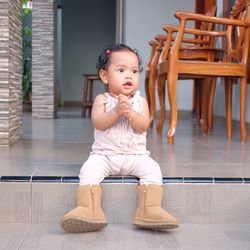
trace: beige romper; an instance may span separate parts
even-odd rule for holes
[[[162,184],[162,174],[159,165],[149,156],[149,152],[146,148],[146,132],[140,133],[131,127],[126,117],[121,116],[113,126],[105,130],[101,130],[95,129],[94,136],[95,140],[92,146],[92,150],[88,159],[83,165],[80,171],[79,177],[80,179],[80,185],[98,185],[106,176],[115,175],[128,175],[137,176],[140,180],[140,184]],[[143,109],[143,105],[142,98],[139,91],[136,91],[130,101],[132,105],[132,109],[136,112],[140,113]],[[117,103],[117,99],[106,93],[105,94],[107,98],[104,103],[105,105],[106,111],[113,109]]]

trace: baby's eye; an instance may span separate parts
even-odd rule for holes
[[[135,69],[131,71],[134,73],[132,74],[136,74],[140,71],[136,69]]]
[[[118,72],[122,72],[120,73],[124,72],[124,68],[120,68],[119,67]]]

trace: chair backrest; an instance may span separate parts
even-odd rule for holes
[[[236,27],[232,26],[228,28],[227,37],[227,60],[238,63],[236,62],[242,62],[247,65],[247,74],[248,84],[250,81],[250,63],[249,46],[244,46],[249,43],[249,34],[245,34],[245,30],[247,30],[243,27]],[[250,1],[248,0],[236,0],[234,5],[232,7],[230,14],[230,18],[233,19],[237,19],[245,21],[245,22],[250,23],[250,11],[249,7]],[[249,31],[246,32],[249,33]]]
[[[227,58],[229,61],[238,62],[242,62],[242,60],[246,60],[246,55],[248,52],[249,48],[246,47],[245,44],[249,44],[249,39],[247,35],[245,34],[246,30],[245,27],[243,27],[229,26],[227,34]],[[246,22],[250,24],[250,11],[249,7],[250,1],[248,0],[236,0],[235,4],[234,4],[230,13],[230,18],[233,19],[238,19]]]
[[[153,40],[154,41],[150,41],[149,44],[151,47],[151,51],[149,59],[147,65],[147,69],[145,70],[150,70],[150,66],[154,57],[157,45],[157,41]]]
[[[192,47],[209,47],[213,45],[214,41],[212,38],[205,35],[196,35],[196,39],[192,39],[186,38],[188,39],[183,39],[183,46]],[[167,25],[162,28],[167,32],[167,37],[166,44],[161,54],[159,62],[160,63],[166,60],[170,51],[172,43],[174,42],[175,38],[172,34],[178,32],[178,29],[172,28],[168,25]],[[205,31],[209,31],[213,29],[214,23],[202,22],[199,29]],[[205,14],[207,16],[216,16],[217,9],[217,5],[213,5]],[[192,34],[193,33],[189,32],[186,33]],[[193,41],[194,43],[191,42]]]
[[[154,64],[157,65],[159,58],[161,54],[163,48],[165,44],[166,38],[166,36],[164,35],[156,35],[155,38],[156,39],[158,43],[157,44],[156,51],[153,61]]]
[[[180,12],[178,11],[175,13],[176,17],[180,19],[182,23],[182,27],[180,27],[177,37],[173,46],[175,53],[180,49],[185,31],[186,23],[191,20],[202,20],[202,21],[216,24],[216,23],[227,26],[224,30],[219,30],[215,27],[212,32],[208,31],[207,32],[201,31],[201,32],[213,37],[220,37],[222,36],[226,38],[227,49],[223,48],[225,52],[225,58],[227,62],[234,62],[238,63],[240,62],[245,65],[248,59],[249,47],[249,40],[250,12],[250,0],[236,0],[232,8],[229,18],[204,17],[204,15],[195,15],[191,13]],[[174,53],[171,54],[175,57]],[[220,42],[216,45],[221,44]]]
[[[213,42],[208,36],[204,36],[200,35],[198,36],[198,40],[202,41],[206,41],[208,43],[200,43],[201,45],[199,46],[211,46],[212,41]],[[208,30],[208,31],[212,30],[212,29],[214,25],[213,23],[203,22],[201,22],[200,29],[201,30]],[[217,7],[218,6],[214,5],[210,7],[206,13],[206,16],[216,16],[217,11]]]

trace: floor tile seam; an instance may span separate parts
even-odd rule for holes
[[[72,141],[62,140],[54,138],[53,138],[52,142],[53,141],[57,143],[61,143],[68,144],[70,143],[75,144],[92,144],[94,140],[85,142],[84,143],[81,139],[80,141],[76,140]]]
[[[21,161],[22,164],[41,164],[45,161],[43,160],[34,160],[26,161],[28,160],[20,161],[20,159],[14,160],[13,159],[9,160],[9,157],[6,162],[7,164],[11,163],[11,164],[15,163],[19,163],[19,165]],[[1,163],[1,164],[5,163],[5,161],[4,163],[5,159],[0,159],[2,160]]]
[[[30,197],[31,195],[30,199],[31,203],[30,201],[30,218],[32,224],[33,222],[33,210],[34,202],[33,198],[34,200],[33,189],[33,185],[32,178],[30,179],[31,181],[31,188]]]
[[[210,154],[210,152],[214,153],[218,152],[219,153],[242,153],[242,150],[240,149],[236,150],[238,149],[224,150],[226,149],[218,149],[210,148],[211,150],[202,149],[196,150],[192,150],[192,152],[197,153],[203,152],[205,153],[209,152]],[[190,150],[186,149],[188,150],[183,149],[179,148],[181,149],[177,149],[176,148],[175,153],[190,152]],[[245,153],[249,153],[250,151],[250,149],[246,150],[244,150]]]
[[[156,238],[156,240],[161,250],[164,250],[165,249],[161,242],[160,238],[159,238],[157,230],[154,230],[154,234]]]
[[[34,176],[37,170],[37,167],[36,167],[31,174],[31,178]]]
[[[79,144],[79,141],[74,141],[76,140],[72,141],[66,141],[64,142],[63,140],[63,144],[69,144],[70,143],[75,144]],[[80,141],[80,144],[88,144],[93,143],[93,141],[89,142]],[[53,144],[60,144],[62,143],[58,142],[58,140]]]
[[[244,163],[220,163],[208,162],[210,163],[204,162],[199,163],[201,162],[196,163],[198,162],[184,162],[178,161],[180,162],[176,162],[175,165],[177,164],[181,164],[183,166],[191,166],[189,165],[196,166],[212,166],[210,165],[217,166],[243,166],[246,164]],[[170,166],[174,164],[172,163],[165,163],[159,162],[159,165],[162,166]]]
[[[84,162],[65,162],[67,161],[61,162],[57,162],[45,161],[43,164],[49,165],[48,164],[65,165],[69,165],[70,164],[75,165],[79,165],[79,163],[82,167],[83,163]]]
[[[21,238],[19,243],[17,249],[18,250],[21,248],[22,244],[23,243],[28,231],[28,226],[33,222],[29,223],[25,223],[25,230],[22,236],[22,238]]]
[[[32,170],[31,177],[34,176],[34,175],[38,169],[42,167],[44,163],[44,161],[43,161],[37,166],[36,167],[33,171]]]
[[[192,138],[192,140],[201,144],[204,146],[208,147],[207,148],[211,149],[211,146],[208,144],[202,141],[197,138]]]
[[[192,138],[192,140],[196,141],[206,146],[214,152],[215,151],[216,152],[220,152],[225,150],[217,150],[219,149],[214,150],[214,147],[210,145],[210,144],[205,142],[200,139],[196,138]],[[231,150],[229,151],[225,151],[228,152],[238,152],[241,150],[237,151],[235,150]],[[242,143],[239,143],[239,147],[241,144]],[[237,143],[236,141],[235,143]],[[248,151],[247,149],[246,151]]]
[[[65,161],[61,162],[57,161],[50,161],[46,160],[39,166],[53,165],[57,166],[58,165],[64,165],[62,166],[71,164],[74,165],[81,165],[81,166],[83,165],[83,161],[79,162],[73,162],[73,163]]]
[[[232,161],[233,164],[233,160],[234,161],[232,157],[232,153],[227,151],[214,151],[217,152],[227,157],[229,157],[230,161]],[[235,152],[241,153],[241,151],[237,151]]]
[[[210,148],[210,150],[202,149],[196,150],[192,150],[192,153],[223,153],[227,154],[236,153],[242,153],[242,150],[239,149],[239,150],[234,149],[230,150],[218,149]],[[190,153],[190,150],[186,149],[187,150],[183,149],[178,149],[173,153]],[[250,148],[249,150],[244,150],[245,153],[249,153],[250,152]]]

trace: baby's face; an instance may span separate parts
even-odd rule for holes
[[[122,94],[129,97],[138,89],[139,85],[139,63],[137,55],[135,53],[125,50],[123,51],[113,52],[110,56],[108,66],[106,72],[106,78],[110,92],[116,96]]]

